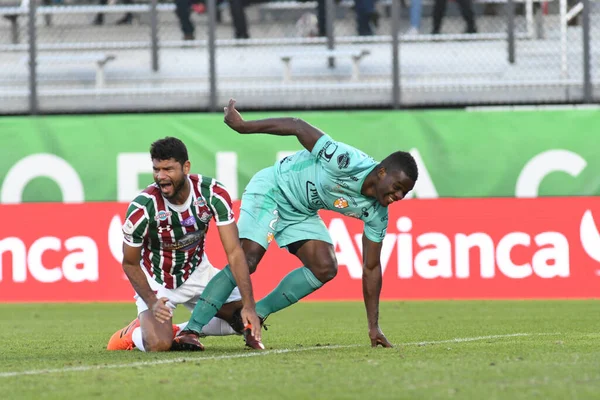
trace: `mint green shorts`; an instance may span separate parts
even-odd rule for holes
[[[242,196],[241,207],[238,223],[239,235],[241,239],[248,239],[258,243],[266,249],[271,241],[275,239],[279,247],[285,247],[296,242],[306,240],[319,240],[332,244],[332,240],[324,223],[316,212],[311,214],[303,213],[292,207],[277,186],[273,166],[262,170],[253,176]]]

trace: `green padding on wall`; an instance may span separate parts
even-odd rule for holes
[[[249,119],[288,115],[303,118],[338,140],[347,142],[379,160],[395,150],[409,150],[418,156],[422,173],[415,197],[476,197],[530,195],[600,195],[600,111],[591,110],[502,112],[430,111],[395,112],[389,111],[339,112],[243,113]],[[241,135],[227,128],[220,114],[137,114],[133,115],[23,117],[5,117],[0,119],[0,177],[2,202],[11,202],[16,196],[25,201],[63,201],[66,191],[77,198],[79,180],[84,201],[128,201],[125,188],[143,187],[153,179],[147,171],[132,177],[132,153],[140,153],[141,165],[150,168],[148,149],[153,140],[166,136],[177,136],[187,144],[193,171],[215,177],[220,174],[233,191],[240,194],[250,178],[257,171],[274,163],[278,152],[301,150],[296,138],[265,135]],[[237,177],[232,165],[231,160],[237,161]],[[148,157],[147,165],[143,160],[144,154]]]

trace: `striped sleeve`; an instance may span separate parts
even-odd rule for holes
[[[133,247],[140,247],[143,243],[148,230],[148,221],[149,223],[148,213],[145,207],[137,202],[135,201],[129,204],[125,221],[122,228],[123,231],[124,243]]]
[[[235,222],[231,197],[224,185],[213,179],[211,183],[209,204],[214,218],[217,225],[218,226],[226,225]]]

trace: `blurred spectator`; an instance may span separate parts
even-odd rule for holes
[[[373,35],[378,24],[379,20],[379,14],[375,8],[375,0],[355,0],[354,11],[355,9],[357,20],[357,27],[358,35],[363,36],[368,36]],[[319,36],[326,36],[326,0],[317,0],[317,15]],[[335,4],[339,4],[342,0],[334,0]],[[310,0],[299,0],[302,1],[312,1]]]
[[[130,12],[128,12],[115,23],[118,25],[131,24],[133,20],[133,14]],[[97,25],[102,25],[104,22],[104,13],[97,13],[92,24]],[[122,3],[128,5],[133,4],[133,0],[123,0]],[[109,0],[100,0],[99,5],[107,5]],[[114,3],[111,1],[111,5]]]
[[[358,35],[363,36],[369,36],[374,35],[376,27],[378,26],[379,15],[375,8],[375,0],[355,0],[355,9],[357,21],[357,27]]]
[[[466,23],[465,33],[476,33],[477,31],[475,22],[475,18],[472,6],[471,0],[456,0],[459,5],[462,16]],[[433,27],[432,34],[439,34],[441,28],[442,20],[445,14],[447,2],[449,0],[435,0],[434,8],[433,13]]]
[[[405,34],[408,35],[415,35],[419,34],[420,27],[422,14],[422,0],[410,0],[410,27]]]
[[[302,15],[296,23],[297,36],[302,37],[314,37],[319,36],[319,32],[318,21],[316,15],[311,12],[307,12]]]
[[[184,40],[194,40],[195,36],[194,34],[195,28],[190,19],[191,13],[191,9],[198,13],[204,13],[206,9],[205,3],[203,0],[199,1],[183,0],[175,0],[176,8],[176,14],[178,17],[182,31],[184,35]],[[228,0],[230,12],[234,27],[234,34],[236,39],[245,39],[249,37],[245,12],[245,0]],[[218,4],[224,0],[217,0]]]

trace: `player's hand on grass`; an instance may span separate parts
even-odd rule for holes
[[[373,328],[369,329],[369,335],[371,342],[371,346],[374,348],[378,346],[380,346],[388,348],[392,348],[393,346],[387,339],[379,327],[375,327],[377,328]]]
[[[172,316],[171,310],[166,304],[169,298],[164,297],[157,300],[151,307],[151,311],[154,316],[159,322],[164,323],[170,320]]]
[[[249,308],[243,307],[241,311],[241,315],[243,323],[245,327],[249,324],[252,326],[251,331],[252,335],[257,339],[255,340],[261,341],[261,323],[259,318],[254,308]]]
[[[235,108],[236,103],[235,99],[230,99],[228,105],[224,109],[224,121],[229,127],[238,132],[241,132],[243,125],[244,121],[241,115]]]

